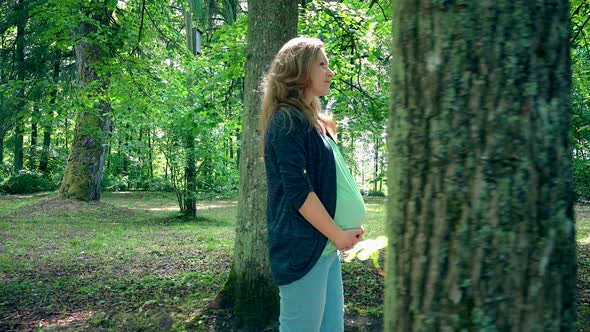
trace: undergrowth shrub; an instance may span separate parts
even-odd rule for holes
[[[369,190],[367,194],[367,196],[384,197],[385,197],[385,193],[381,191],[379,191]]]
[[[586,199],[590,199],[590,160],[587,160],[575,158],[573,160],[573,174],[575,187],[575,191],[578,198]]]
[[[49,177],[38,172],[26,170],[21,170],[18,174],[8,177],[0,186],[0,191],[9,194],[16,194],[33,193],[45,191],[51,191],[57,189],[57,183]]]
[[[151,191],[166,192],[174,192],[174,187],[170,180],[169,180],[159,177],[152,179],[147,182],[147,190]]]
[[[125,191],[129,189],[129,181],[127,176],[121,175],[116,176],[106,172],[104,173],[101,179],[101,189],[105,191]]]

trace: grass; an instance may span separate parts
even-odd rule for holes
[[[210,317],[204,315],[223,284],[229,270],[235,237],[234,224],[237,204],[235,200],[206,198],[199,201],[198,212],[201,218],[196,222],[188,222],[177,218],[176,198],[173,194],[142,192],[104,193],[101,203],[84,203],[59,199],[52,193],[16,196],[0,196],[0,330],[68,331],[209,331],[213,329]],[[382,331],[383,301],[383,279],[370,261],[343,263],[347,331]],[[578,240],[580,305],[578,311],[580,331],[590,324],[590,206],[582,205],[577,207],[577,236]],[[385,198],[367,197],[368,216],[365,239],[384,235]]]
[[[578,205],[576,211],[576,223],[577,221],[576,229],[577,233],[576,235],[577,241],[579,245],[590,245],[590,205]]]
[[[0,197],[0,282],[0,330],[40,329],[49,330],[59,327],[74,330],[104,329],[109,330],[182,330],[195,311],[213,299],[223,284],[230,262],[234,239],[235,201],[201,202],[202,219],[197,222],[187,222],[177,219],[174,195],[154,193],[106,193],[101,203],[86,203],[57,199],[51,193],[43,196]]]
[[[578,205],[576,209],[576,231],[578,261],[578,282],[577,284],[579,292],[578,315],[578,326],[580,331],[590,331],[590,205],[585,204],[583,205]]]

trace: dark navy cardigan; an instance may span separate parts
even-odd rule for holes
[[[327,138],[320,134],[317,129],[313,128],[298,109],[290,105],[282,105],[271,118],[265,136],[265,144],[264,155],[268,187],[267,216],[270,262],[272,274],[277,285],[286,285],[304,276],[316,264],[326,245],[327,238],[311,225],[298,211],[305,201],[311,191],[315,192],[331,217],[334,217],[336,205],[336,173],[334,155]]]

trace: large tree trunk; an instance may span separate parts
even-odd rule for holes
[[[103,172],[106,147],[111,120],[109,115],[110,105],[103,98],[101,89],[105,88],[106,82],[104,77],[99,77],[98,66],[102,64],[105,56],[98,41],[88,41],[84,38],[81,38],[76,48],[76,57],[79,81],[83,89],[94,84],[99,100],[94,106],[82,111],[78,116],[69,158],[60,189],[61,196],[82,200],[100,200],[100,183]],[[97,32],[97,26],[83,21],[80,26],[80,33],[87,38],[93,38]],[[108,25],[108,19],[111,13],[105,8],[97,9],[98,14],[93,16],[103,25]]]
[[[249,23],[244,102],[243,129],[240,162],[240,192],[238,204],[238,218],[236,228],[236,238],[232,268],[223,293],[232,300],[235,314],[246,330],[260,331],[264,326],[277,319],[279,306],[278,292],[271,275],[268,254],[266,219],[266,185],[263,161],[258,152],[259,140],[258,123],[260,115],[260,96],[257,92],[263,74],[279,49],[288,40],[296,36],[297,30],[297,0],[248,0]]]
[[[385,309],[385,331],[575,331],[576,269],[570,142],[569,138],[571,81],[569,49],[568,2],[560,0],[433,1],[394,0],[393,97],[390,111],[388,233],[389,239]]]

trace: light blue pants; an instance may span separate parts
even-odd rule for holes
[[[339,255],[335,252],[321,257],[315,266],[302,278],[284,286],[279,286],[280,302],[280,332],[341,332],[344,328],[344,307],[341,265]]]

